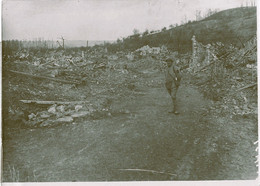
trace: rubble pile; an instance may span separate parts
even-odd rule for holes
[[[196,84],[206,97],[216,101],[215,105],[214,112],[231,113],[238,115],[246,115],[254,113],[257,105],[254,103],[256,92],[257,65],[256,60],[256,41],[254,37],[243,48],[239,49],[231,45],[224,45],[220,42],[211,44],[209,47],[211,55],[210,61],[204,66],[200,66],[200,69],[192,70],[185,72],[187,68],[192,67],[192,55],[188,54],[181,55],[176,52],[170,53],[166,47],[153,47],[145,46],[133,52],[119,52],[111,54],[106,51],[97,51],[96,49],[91,51],[77,50],[59,50],[31,51],[24,49],[13,54],[13,56],[4,56],[3,65],[3,79],[4,93],[8,99],[4,100],[6,107],[4,112],[10,115],[7,118],[26,118],[23,123],[29,126],[46,126],[62,122],[71,123],[75,121],[75,116],[82,117],[87,117],[96,112],[109,112],[108,107],[101,104],[92,107],[91,104],[84,104],[76,108],[74,104],[50,104],[53,106],[46,108],[41,108],[36,104],[26,103],[22,103],[21,100],[47,101],[86,101],[93,104],[99,103],[99,100],[116,100],[122,97],[129,97],[140,93],[143,87],[159,87],[163,86],[163,80],[157,78],[147,81],[145,78],[156,72],[164,73],[167,67],[165,61],[166,57],[173,57],[181,68],[184,76],[189,77],[192,84]]]
[[[223,114],[239,115],[243,116],[250,115],[256,115],[257,107],[257,103],[255,102],[257,95],[257,77],[256,42],[256,38],[252,38],[241,48],[237,48],[232,45],[225,45],[219,42],[211,45],[210,47],[210,51],[213,57],[209,64],[206,65],[198,70],[192,72],[193,81],[198,85],[205,96],[220,104],[214,104],[215,106],[214,112],[219,112]]]
[[[5,109],[6,119],[21,119],[24,125],[32,127],[40,127],[51,126],[62,123],[73,123],[78,118],[92,117],[93,114],[102,113],[109,116],[109,107],[110,103],[105,104],[106,100],[115,100],[123,96],[129,97],[135,94],[139,94],[139,90],[145,85],[154,86],[162,83],[156,81],[150,82],[142,81],[142,78],[148,73],[157,71],[161,69],[161,63],[148,56],[139,61],[132,61],[130,64],[126,53],[106,54],[98,54],[90,52],[83,55],[81,51],[73,52],[69,52],[61,50],[49,51],[45,53],[36,53],[30,60],[10,59],[4,61],[3,68],[6,70],[3,76],[3,82],[5,89],[4,93],[6,98]],[[89,104],[79,104],[83,107],[78,110],[71,104],[61,105],[63,104],[53,104],[49,107],[41,106],[41,102],[46,102],[57,101],[69,102],[82,101],[87,101]]]
[[[54,126],[58,124],[71,123],[77,119],[78,118],[82,118],[86,117],[91,116],[91,114],[95,112],[108,111],[108,109],[95,105],[91,104],[77,105],[79,104],[73,105],[74,104],[68,105],[57,105],[55,104],[51,106],[46,110],[35,113],[30,113],[28,116],[28,120],[24,121],[26,126],[37,127],[41,127]]]
[[[163,53],[168,53],[168,51],[166,47],[167,46],[157,47],[150,47],[147,45],[145,46],[144,46],[136,50],[135,52],[140,54],[141,56],[145,56],[150,54],[157,55]]]

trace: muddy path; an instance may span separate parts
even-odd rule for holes
[[[257,128],[251,120],[240,120],[236,121],[225,118],[215,118],[208,115],[208,109],[212,103],[204,98],[195,87],[185,84],[181,86],[177,95],[180,114],[178,116],[168,113],[171,108],[171,101],[163,85],[163,75],[157,72],[152,73],[144,73],[142,77],[145,82],[153,80],[161,83],[149,86],[136,86],[137,93],[132,95],[113,100],[111,104],[111,114],[94,118],[87,118],[79,120],[75,123],[58,126],[51,128],[25,129],[9,129],[4,140],[4,181],[14,181],[9,172],[19,173],[19,181],[94,181],[175,180],[205,180],[228,179],[254,179],[256,175],[256,168],[254,163],[255,149],[253,142],[257,140]],[[158,172],[141,171],[137,169],[153,170]]]

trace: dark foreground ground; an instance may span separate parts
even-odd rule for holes
[[[236,118],[224,117],[207,112],[213,103],[203,98],[196,87],[185,83],[185,79],[178,93],[180,115],[176,116],[168,113],[171,108],[171,103],[163,84],[164,76],[162,72],[155,70],[135,72],[138,76],[133,87],[125,96],[116,97],[111,95],[109,113],[97,114],[93,117],[87,117],[79,119],[72,123],[43,128],[33,128],[15,127],[21,125],[15,124],[10,127],[4,127],[3,152],[3,181],[8,182],[20,181],[39,182],[74,181],[131,181],[138,180],[142,181],[153,180],[214,180],[255,179],[257,175],[257,169],[255,165],[256,155],[254,142],[257,141],[257,119],[237,117]],[[101,93],[90,98],[94,100],[109,95]],[[157,172],[142,171],[138,169],[152,170]]]

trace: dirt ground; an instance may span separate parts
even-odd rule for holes
[[[180,115],[174,115],[167,112],[171,109],[171,101],[164,86],[164,73],[157,70],[149,70],[139,69],[134,73],[125,74],[126,79],[136,74],[137,78],[131,82],[131,86],[127,89],[118,87],[116,91],[125,91],[125,94],[101,92],[82,99],[93,100],[104,98],[109,98],[109,108],[107,112],[97,113],[89,117],[85,117],[77,120],[72,123],[42,128],[25,128],[16,123],[9,127],[4,126],[3,145],[3,182],[10,182],[17,181],[24,182],[89,181],[122,181],[175,180],[220,180],[255,179],[257,175],[257,168],[255,164],[257,152],[255,151],[257,138],[257,119],[240,117],[234,118],[210,113],[209,109],[213,102],[204,98],[196,86],[186,83],[185,77],[177,95]],[[73,89],[63,94],[68,95],[79,94],[78,89]],[[87,86],[79,91],[82,95],[87,90]],[[147,172],[136,169],[152,170],[157,172]],[[112,87],[120,86],[115,81]],[[91,88],[103,86],[95,84]]]

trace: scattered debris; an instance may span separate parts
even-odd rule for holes
[[[130,53],[126,55],[126,56],[128,60],[133,61],[134,60],[134,56],[133,53]]]
[[[197,60],[204,61],[192,66],[194,59],[190,53],[184,54],[180,54],[177,52],[169,52],[165,46],[157,47],[144,46],[134,51],[122,51],[111,54],[101,48],[96,50],[88,51],[76,51],[54,50],[44,53],[38,52],[34,54],[25,49],[18,52],[12,57],[6,57],[3,66],[6,70],[2,77],[8,79],[6,92],[10,91],[15,94],[16,99],[20,100],[21,108],[14,108],[22,112],[27,111],[28,123],[39,126],[49,126],[60,118],[69,117],[76,118],[90,116],[94,111],[106,112],[107,117],[113,115],[107,110],[101,110],[109,107],[109,104],[103,105],[97,102],[96,106],[90,105],[89,97],[98,102],[100,98],[99,95],[107,95],[111,97],[115,100],[121,96],[136,94],[144,94],[139,91],[141,87],[163,86],[163,80],[138,81],[148,75],[159,72],[164,73],[167,67],[164,61],[165,58],[170,57],[176,58],[181,69],[185,75],[191,75],[190,80],[198,86],[205,96],[215,101],[221,101],[213,110],[217,110],[221,113],[252,113],[255,108],[250,98],[249,94],[255,94],[256,88],[257,67],[256,60],[256,43],[254,38],[249,42],[244,44],[244,48],[239,49],[231,45],[225,45],[219,42],[208,45],[210,58],[207,58],[207,48],[204,47],[203,51],[198,54]],[[12,74],[30,77],[22,79],[8,74]],[[50,106],[49,109],[41,110],[45,106]],[[238,95],[242,90],[245,95]],[[244,96],[249,101],[245,104]],[[54,82],[61,82],[59,86]],[[46,101],[51,99],[57,101]],[[19,115],[15,113],[12,115]]]
[[[136,50],[137,53],[138,51],[141,56],[145,56],[149,54],[152,54],[157,55],[161,53],[167,53],[168,51],[166,47],[167,46],[157,47],[150,47],[147,45],[145,46],[144,46]]]
[[[93,108],[90,106],[92,109],[88,109],[87,104],[84,108],[82,105],[77,105],[73,108],[72,105],[62,105],[56,106],[58,105],[54,104],[47,109],[47,111],[41,111],[36,114],[32,113],[28,115],[28,120],[25,124],[30,126],[34,126],[34,127],[38,126],[42,127],[51,126],[55,124],[62,123],[70,123],[74,121],[73,117],[74,118],[78,118],[83,117],[90,115],[92,111],[93,112]],[[82,111],[78,110],[82,109]],[[74,108],[76,109],[71,109]]]
[[[243,48],[237,48],[232,45],[225,45],[219,42],[205,46],[197,41],[196,50],[193,54],[191,62],[189,66],[191,77],[192,75],[191,81],[199,86],[201,91],[206,97],[215,101],[215,107],[211,112],[231,115],[239,115],[243,116],[251,114],[254,115],[258,107],[252,106],[256,100],[257,92],[256,85],[257,87],[257,62],[255,54],[256,54],[256,37],[254,37],[246,43]],[[241,95],[242,90],[245,95]]]

